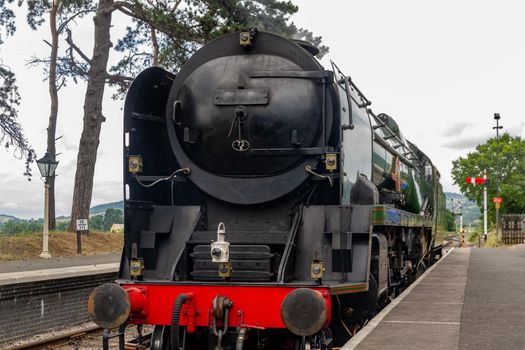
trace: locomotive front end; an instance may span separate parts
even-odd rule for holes
[[[98,287],[88,302],[93,320],[107,329],[117,327],[123,331],[127,324],[154,325],[150,343],[153,350],[242,349],[325,350],[341,346],[376,313],[379,305],[388,303],[389,295],[397,295],[416,275],[421,262],[429,262],[441,194],[436,172],[428,158],[416,146],[405,139],[393,119],[385,114],[374,115],[368,100],[351,80],[332,63],[334,71],[325,70],[314,56],[316,50],[309,45],[268,33],[251,30],[225,35],[203,46],[187,61],[176,75],[158,67],[149,68],[136,77],[127,94],[124,115],[124,155],[125,241],[117,283]],[[108,346],[109,331],[105,333],[104,347]]]

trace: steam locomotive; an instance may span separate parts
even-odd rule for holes
[[[117,282],[97,287],[89,298],[89,311],[95,322],[105,328],[103,343],[107,349],[110,330],[119,327],[122,334],[127,324],[154,325],[150,341],[151,349],[329,349],[343,344],[385,303],[421,273],[432,258],[436,233],[442,226],[445,201],[437,170],[428,157],[414,144],[405,139],[394,119],[386,114],[374,114],[367,99],[357,86],[334,65],[326,71],[315,57],[319,50],[306,42],[289,40],[274,34],[249,30],[222,36],[199,49],[176,75],[157,67],[147,69],[135,79],[127,95],[124,114],[124,152],[125,242]]]

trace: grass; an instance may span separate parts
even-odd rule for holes
[[[22,233],[14,235],[4,235],[0,236],[0,261],[13,260],[21,260],[37,258],[41,252],[42,248],[42,233]],[[121,252],[123,244],[123,233],[115,233],[91,232],[86,235],[82,235],[82,255],[96,255],[117,252]],[[63,257],[76,255],[77,246],[76,243],[76,233],[58,232],[51,232],[49,238],[49,251],[53,257]]]
[[[477,244],[479,238],[481,234],[482,237],[482,233],[479,229],[475,229],[471,232],[469,233],[468,240],[469,242]]]
[[[493,248],[502,246],[506,246],[502,242],[497,240],[494,228],[493,230],[488,231],[487,236],[487,240],[485,243],[483,240],[483,230],[480,226],[471,232],[468,238],[468,241],[476,245],[477,246],[480,241],[479,239],[481,238],[481,246],[485,248]]]
[[[484,247],[489,248],[494,248],[499,246],[503,246],[504,244],[500,242],[498,242],[495,233],[495,231],[489,231],[488,234],[487,240]]]

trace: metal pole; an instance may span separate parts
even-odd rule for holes
[[[499,203],[496,203],[496,241],[499,241]]]
[[[81,254],[82,250],[81,245],[81,231],[79,230],[76,231],[77,237],[77,254]]]
[[[48,234],[49,226],[49,220],[48,216],[49,208],[49,185],[46,180],[45,186],[44,184],[45,189],[44,208],[44,214],[43,237],[43,245],[42,252],[40,255],[41,258],[51,258],[51,255],[49,254],[48,247],[48,240],[49,232]]]
[[[484,237],[483,237],[486,242],[487,238],[487,186],[486,181],[487,177],[487,173],[486,168],[483,173],[483,177],[485,181],[485,183],[483,186],[483,201],[484,199],[483,206],[483,212],[484,230]]]
[[[464,246],[465,234],[463,226],[462,211],[462,201],[460,200],[458,200],[459,212],[460,229],[461,239],[461,246]]]
[[[500,117],[499,113],[494,113],[494,118],[496,121],[496,126],[492,128],[496,130],[496,187],[497,197],[500,197],[499,173],[499,130],[503,128],[503,126],[500,126],[499,123]],[[499,236],[499,202],[496,206],[496,240],[498,240]]]
[[[462,211],[462,206],[460,206],[459,219],[460,217],[460,232],[463,232],[463,226]]]

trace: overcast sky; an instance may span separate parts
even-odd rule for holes
[[[433,161],[442,173],[442,182],[446,191],[457,191],[450,177],[451,162],[493,135],[493,112],[500,112],[504,129],[515,135],[525,136],[524,98],[525,90],[525,6],[521,1],[448,0],[433,2],[417,0],[335,1],[293,0],[301,9],[292,19],[299,26],[304,27],[323,37],[323,41],[331,50],[322,62],[327,68],[331,59],[352,79],[372,102],[372,108],[377,113],[384,112],[394,117],[406,138],[418,145]],[[25,11],[17,10],[18,32],[0,48],[0,60],[16,73],[23,101],[20,110],[20,120],[31,143],[41,157],[44,153],[49,110],[49,96],[41,68],[26,67],[26,62],[34,55],[47,57],[50,48],[42,41],[49,38],[47,22],[39,32],[30,31],[25,23]],[[57,145],[60,163],[57,172],[57,215],[69,215],[78,143],[82,126],[84,84],[70,84],[59,92],[60,104],[57,136],[64,135]],[[107,91],[104,111],[107,121],[103,124],[98,156],[92,205],[122,199],[121,139],[123,102],[110,100],[111,91]],[[26,218],[43,216],[43,184],[36,175],[30,183],[23,176],[24,164],[2,149],[0,157],[0,212]],[[92,51],[92,20],[88,19],[80,22],[74,37],[87,53]],[[112,31],[113,43],[126,25],[125,18],[116,15]]]

